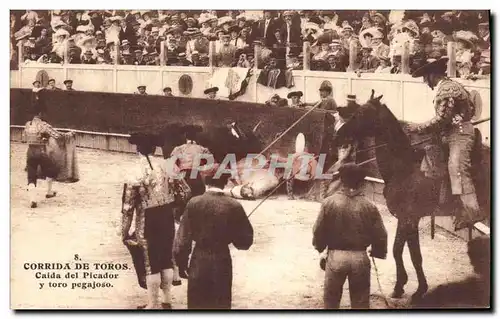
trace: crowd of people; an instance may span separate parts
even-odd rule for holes
[[[19,60],[16,54],[21,54],[23,63],[34,63],[111,64],[116,62],[127,65],[160,65],[161,55],[165,57],[167,65],[190,66],[209,66],[209,52],[213,52],[213,65],[217,67],[253,67],[256,60],[259,68],[265,68],[273,56],[278,62],[275,68],[296,70],[303,68],[303,45],[305,41],[311,43],[310,58],[310,69],[315,70],[343,72],[347,70],[359,72],[401,73],[403,50],[409,50],[410,71],[416,69],[429,58],[438,58],[447,54],[446,46],[449,41],[456,42],[457,77],[467,77],[473,74],[490,74],[490,36],[489,15],[488,11],[345,11],[275,11],[216,11],[210,10],[172,11],[90,10],[86,11],[70,10],[28,11],[11,11],[10,19],[11,41],[11,60],[14,68]],[[254,60],[255,48],[257,44],[262,46],[258,59]],[[23,49],[20,53],[16,51],[20,41]],[[355,50],[354,58],[350,58],[351,50]]]

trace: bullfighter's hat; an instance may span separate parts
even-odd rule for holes
[[[350,94],[348,95],[347,96],[347,101],[356,101],[356,95]]]
[[[210,87],[212,88],[207,88],[204,92],[204,94],[208,94],[212,92],[218,92],[219,88],[217,87]]]
[[[438,59],[428,59],[426,64],[422,66],[416,70],[412,73],[412,77],[419,77],[423,76],[427,74],[436,73],[441,74],[446,72],[447,63],[448,61],[448,57],[444,56]]]
[[[303,92],[301,91],[292,91],[294,92],[290,92],[287,96],[287,98],[290,98],[295,96],[300,97],[304,96],[303,95]]]

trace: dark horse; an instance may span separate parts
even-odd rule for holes
[[[374,90],[369,101],[360,107],[337,133],[337,141],[361,141],[368,137],[374,137],[377,147],[375,152],[378,169],[385,183],[383,194],[389,211],[398,219],[397,228],[393,249],[393,254],[396,264],[397,278],[392,297],[397,298],[402,297],[408,277],[403,261],[402,255],[405,243],[408,243],[411,259],[417,274],[419,286],[412,298],[419,297],[427,291],[428,286],[423,269],[418,226],[422,217],[431,215],[438,208],[442,179],[426,177],[420,170],[422,155],[417,152],[411,144],[410,138],[406,135],[400,123],[385,104],[380,103],[381,96],[374,98]],[[484,201],[485,197],[489,200],[489,183],[479,183],[475,180],[478,197],[482,193],[488,193],[479,198],[481,207],[489,209],[489,202]],[[473,167],[477,167],[473,157]],[[488,177],[483,182],[487,182]]]

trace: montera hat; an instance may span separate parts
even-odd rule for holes
[[[348,96],[347,94],[347,101],[356,101],[356,95],[349,94]]]
[[[64,84],[69,83],[73,83],[73,80],[69,79],[66,80],[62,83]]]
[[[219,88],[217,87],[210,87],[212,88],[207,88],[204,92],[204,94],[208,94],[212,92],[218,92]]]
[[[428,59],[426,64],[422,66],[416,70],[412,73],[412,77],[419,77],[423,76],[427,74],[436,73],[445,73],[446,71],[447,64],[448,60],[448,57],[444,56],[438,59]]]
[[[290,92],[287,96],[288,99],[289,97],[289,99],[295,96],[300,97],[304,96],[303,95],[303,92],[301,91],[292,91],[294,92]]]

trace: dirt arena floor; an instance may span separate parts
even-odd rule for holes
[[[146,293],[138,284],[129,253],[120,240],[119,233],[122,185],[128,173],[137,161],[136,155],[78,149],[78,159],[82,179],[76,184],[54,183],[54,189],[59,192],[56,198],[44,199],[45,182],[40,182],[38,188],[39,208],[30,210],[26,190],[25,160],[26,144],[11,143],[11,307],[15,309],[55,309],[59,308],[78,309],[133,309],[146,302]],[[319,254],[312,248],[312,228],[319,209],[319,203],[286,200],[275,198],[265,202],[250,218],[255,233],[254,244],[248,251],[238,251],[232,248],[234,274],[233,281],[233,309],[321,309],[324,273],[319,267]],[[431,240],[429,219],[423,219],[421,223],[421,240],[426,276],[431,287],[451,281],[458,280],[473,272],[466,254],[466,243],[441,229],[437,228],[435,240]],[[73,268],[75,253],[83,262],[96,263],[129,264],[131,269],[111,272],[119,275],[117,279],[96,281],[100,282],[109,281],[113,288],[71,289],[72,282],[89,282],[93,280],[69,279],[35,279],[36,271],[24,269],[24,263],[70,263]],[[386,260],[376,260],[383,293],[389,296],[395,283],[396,271],[392,253],[392,244],[397,223],[384,207],[380,207],[389,236],[389,254]],[[407,248],[405,248],[405,263],[409,276],[405,297],[400,300],[389,299],[391,306],[406,307],[406,300],[418,286]],[[187,281],[183,281],[182,286],[173,287],[173,308],[186,309]],[[385,308],[381,299],[373,264],[371,286],[373,308]],[[257,205],[258,201],[241,201],[248,213]],[[342,307],[349,308],[348,287],[345,283]],[[67,283],[68,287],[47,287],[49,283]],[[101,274],[105,271],[92,271],[96,274]],[[43,270],[44,275],[52,272]],[[40,289],[40,282],[45,286]],[[62,274],[68,271],[58,271]]]

